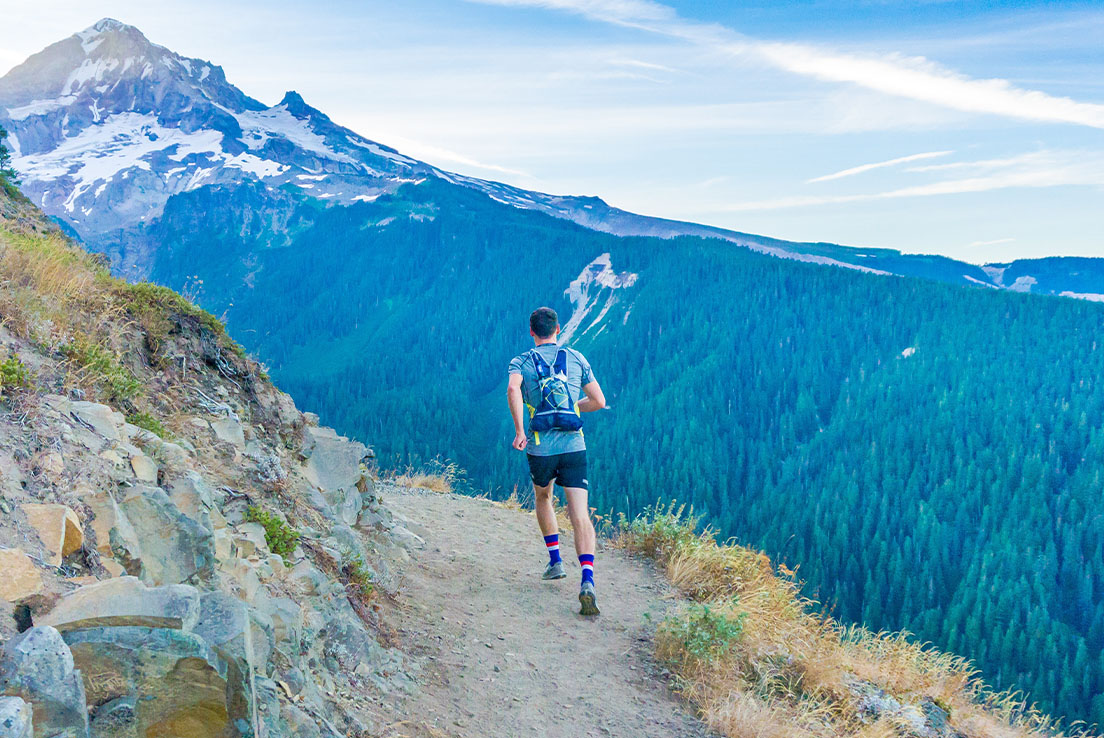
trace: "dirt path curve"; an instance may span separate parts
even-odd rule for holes
[[[710,735],[670,693],[660,669],[650,657],[649,624],[661,620],[673,602],[664,596],[671,590],[642,563],[608,549],[597,552],[596,579],[602,616],[587,620],[578,615],[577,587],[580,572],[569,535],[560,535],[569,578],[548,583],[538,579],[547,560],[533,515],[493,505],[489,501],[389,487],[385,492],[386,505],[412,521],[412,529],[428,541],[404,567],[400,610],[387,618],[398,630],[405,651],[419,655],[428,665],[420,678],[422,691],[401,707],[405,720],[391,727],[391,735],[475,738],[613,736],[617,738],[704,738]]]

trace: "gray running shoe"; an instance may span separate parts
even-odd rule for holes
[[[582,583],[580,590],[579,598],[581,605],[580,614],[584,616],[594,616],[601,613],[596,603],[596,594],[594,584],[588,581]]]
[[[555,563],[549,563],[542,575],[542,580],[558,580],[566,577],[563,562],[560,561]]]

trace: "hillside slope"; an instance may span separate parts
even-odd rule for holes
[[[667,690],[667,671],[710,726],[729,736],[1036,738],[1059,735],[1043,718],[985,690],[964,662],[892,638],[844,631],[796,597],[796,586],[756,551],[718,545],[667,512],[620,524],[599,554],[603,614],[598,620],[576,616],[570,582],[539,582],[542,555],[531,514],[511,506],[380,483],[373,473],[371,451],[304,416],[227,337],[219,323],[167,289],[116,281],[27,202],[0,193],[0,559],[0,730],[19,738],[236,738],[299,738],[520,735],[705,736],[706,731]],[[639,553],[658,559],[671,583],[665,582]]]

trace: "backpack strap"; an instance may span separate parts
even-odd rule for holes
[[[553,367],[554,373],[561,374],[566,377],[567,375],[567,358],[568,356],[566,348],[561,348],[557,353]]]
[[[532,357],[535,369],[538,379],[542,379],[551,375],[552,369],[539,353],[534,349],[529,352]]]

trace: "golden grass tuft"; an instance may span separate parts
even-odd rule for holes
[[[445,494],[453,492],[460,480],[464,478],[465,473],[455,462],[436,459],[428,465],[419,469],[409,467],[401,473],[389,477],[388,481],[398,486],[424,489],[435,492]]]
[[[911,735],[909,720],[925,701],[947,711],[949,724],[967,738],[1058,738],[1064,735],[1055,723],[1013,695],[989,691],[967,660],[918,643],[906,633],[874,633],[862,627],[842,627],[800,595],[800,585],[787,568],[774,566],[766,555],[730,541],[719,543],[709,529],[698,532],[694,511],[672,505],[657,506],[631,521],[621,517],[611,539],[614,546],[654,558],[677,589],[699,606],[684,609],[661,624],[656,634],[656,655],[674,671],[679,690],[698,710],[709,727],[731,738],[838,737],[886,738]],[[872,713],[867,699],[871,693],[889,696],[905,707]],[[696,619],[714,629],[704,637],[694,630]]]

